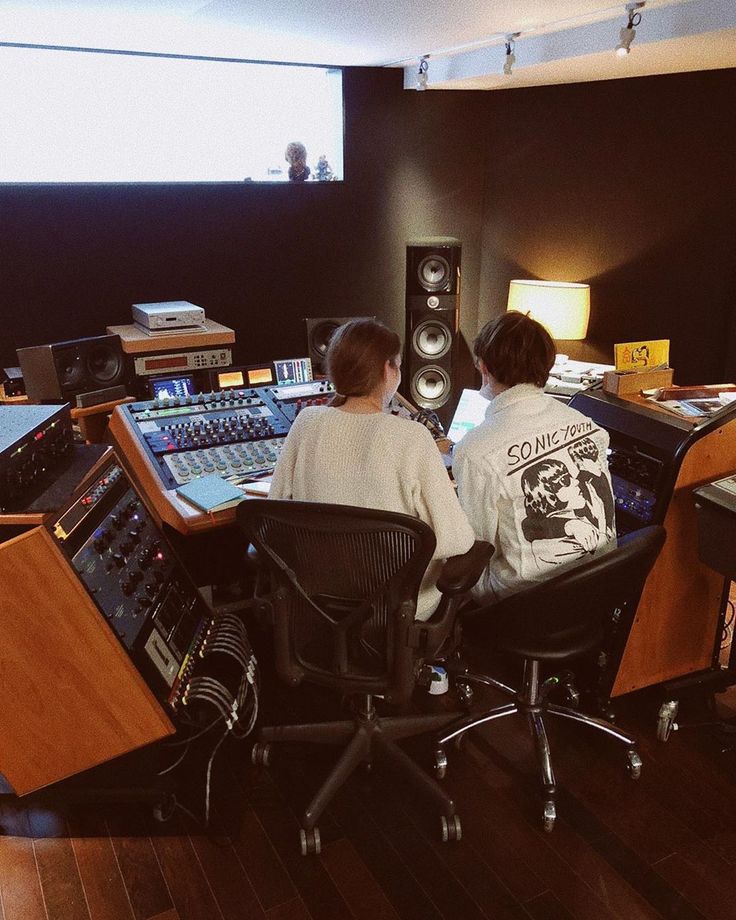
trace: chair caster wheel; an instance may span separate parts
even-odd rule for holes
[[[446,775],[448,763],[447,755],[442,748],[438,748],[435,752],[434,772],[437,779],[444,779]]]
[[[170,794],[154,805],[152,810],[153,818],[159,823],[165,823],[172,819],[176,810],[177,803],[175,795]]]
[[[656,736],[658,740],[665,742],[669,739],[671,732],[678,730],[678,725],[675,720],[677,716],[679,705],[678,701],[673,701],[664,702],[659,710]]]
[[[544,803],[543,816],[543,825],[545,832],[550,832],[553,830],[556,818],[556,811],[555,802],[549,800]]]
[[[632,749],[628,751],[627,758],[627,768],[629,775],[632,779],[639,779],[641,775],[642,765],[642,761],[637,751]]]
[[[448,817],[441,815],[441,826],[442,842],[451,842],[461,840],[462,836],[462,830],[460,818],[457,814]]]
[[[458,680],[456,683],[456,690],[459,703],[465,708],[470,708],[474,697],[474,690],[472,686],[468,681],[462,680]]]
[[[270,764],[271,756],[271,746],[269,743],[255,742],[251,750],[251,762],[257,766],[267,766]]]
[[[308,830],[300,828],[300,838],[301,852],[302,856],[317,855],[321,854],[321,841],[319,829],[316,827]]]

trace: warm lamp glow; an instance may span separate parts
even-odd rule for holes
[[[586,337],[590,310],[590,289],[587,284],[547,281],[525,280],[512,280],[510,283],[507,310],[515,310],[529,315],[544,325],[554,339],[571,340],[582,340]]]

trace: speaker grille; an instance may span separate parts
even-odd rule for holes
[[[451,382],[448,373],[442,368],[436,365],[426,365],[415,372],[411,380],[411,394],[415,403],[423,408],[435,409],[441,406],[449,399],[451,392]]]
[[[413,347],[416,354],[423,358],[430,359],[436,359],[442,357],[450,350],[452,343],[452,334],[447,325],[437,320],[429,319],[419,324],[412,335]]]
[[[91,384],[108,384],[113,381],[117,381],[121,377],[123,369],[123,357],[117,342],[115,344],[101,343],[94,346],[90,349],[86,357],[87,371]]]
[[[449,263],[443,256],[435,253],[424,257],[419,263],[417,269],[417,278],[421,287],[430,292],[445,290],[449,288],[451,271]]]

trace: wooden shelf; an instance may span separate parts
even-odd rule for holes
[[[123,351],[127,354],[146,354],[209,346],[235,344],[235,330],[206,318],[203,331],[185,332],[178,334],[155,335],[149,336],[134,324],[117,326],[107,326],[107,334],[116,334],[120,336]]]

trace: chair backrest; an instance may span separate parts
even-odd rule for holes
[[[620,537],[617,547],[604,554],[566,569],[560,574],[514,594],[492,606],[478,611],[473,617],[479,625],[487,618],[494,644],[499,648],[525,657],[543,660],[561,659],[589,651],[602,641],[606,621],[616,608],[633,610],[637,605],[647,577],[664,543],[666,533],[662,525],[653,525]]]
[[[250,500],[238,505],[237,520],[271,574],[276,668],[283,678],[294,685],[304,679],[356,693],[381,693],[394,702],[408,697],[414,684],[414,654],[409,642],[420,584],[436,545],[434,533],[425,523],[407,515],[357,507],[292,501]]]

